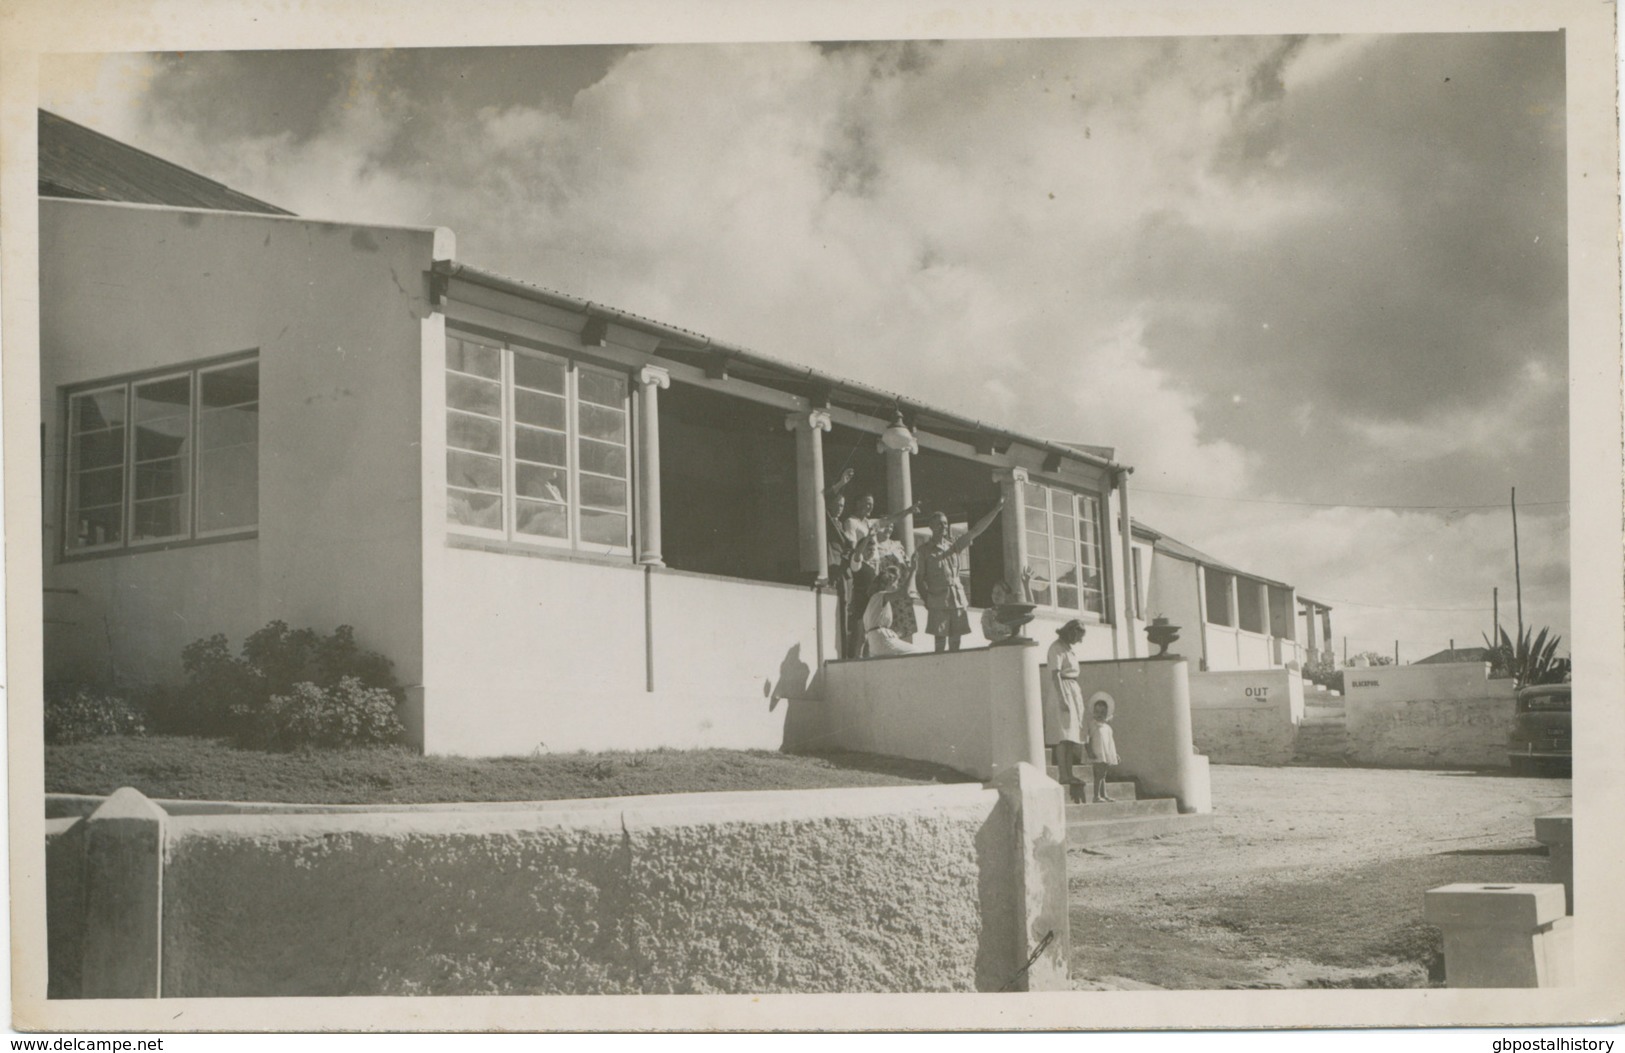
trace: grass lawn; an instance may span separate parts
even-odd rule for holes
[[[863,754],[792,755],[769,751],[716,749],[586,753],[490,758],[423,757],[400,748],[275,753],[235,748],[222,742],[198,738],[154,736],[104,739],[45,748],[46,792],[106,794],[128,785],[153,798],[344,804],[547,800],[713,791],[910,785],[974,781],[967,776],[937,765]]]

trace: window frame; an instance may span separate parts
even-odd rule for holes
[[[499,377],[487,378],[452,368],[449,354],[443,372],[500,383],[500,419],[452,405],[448,390],[443,406],[444,414],[462,413],[498,422],[501,436],[501,528],[459,522],[452,517],[449,500],[444,522],[448,534],[481,538],[531,549],[619,561],[634,558],[635,530],[635,490],[633,384],[630,371],[491,336],[459,329],[447,331],[446,338],[497,351],[500,360]],[[520,532],[518,522],[520,496],[517,485],[519,465],[536,463],[517,457],[517,434],[521,426],[560,434],[555,428],[519,421],[515,407],[517,399],[516,359],[527,358],[560,366],[564,371],[563,393],[539,392],[566,400],[564,427],[566,496],[566,537]],[[623,419],[622,442],[612,443],[582,434],[581,376],[584,372],[617,380],[622,388],[619,407],[588,400],[587,406],[618,411]],[[619,478],[581,468],[582,442],[597,442],[618,446],[624,453],[625,471]],[[582,537],[583,511],[604,511],[625,517],[624,544],[588,541]],[[625,489],[624,509],[599,509],[584,503],[581,484],[582,475],[618,481]],[[445,492],[493,493],[452,484],[448,473],[444,486]],[[445,434],[447,451],[493,456],[451,445],[449,431]]]
[[[1111,623],[1111,599],[1109,557],[1105,531],[1105,515],[1100,494],[1090,491],[1073,490],[1038,480],[1029,479],[1021,484],[1026,536],[1022,540],[1028,567],[1035,557],[1031,543],[1031,534],[1043,533],[1047,541],[1045,561],[1050,565],[1049,601],[1035,601],[1040,609],[1063,612],[1104,624]],[[1075,555],[1070,567],[1078,575],[1074,584],[1066,587],[1076,589],[1078,598],[1075,607],[1059,603],[1060,576],[1057,569],[1056,550],[1057,542],[1070,542]],[[1055,508],[1057,497],[1066,499],[1071,509],[1064,516],[1071,520],[1073,537],[1061,537],[1055,530],[1056,513]],[[1091,609],[1084,604],[1090,591],[1085,582],[1085,572],[1093,569],[1099,576],[1100,611]],[[1094,533],[1092,546],[1098,565],[1092,566],[1084,560],[1085,541],[1084,530],[1086,522]],[[1036,526],[1032,518],[1041,511],[1028,498],[1031,491],[1043,493],[1042,526]],[[1085,510],[1092,509],[1092,518]]]
[[[259,408],[262,403],[259,391],[259,353],[257,349],[61,386],[60,391],[62,470],[55,476],[62,488],[58,506],[60,528],[56,548],[58,559],[66,561],[148,551],[158,551],[181,546],[255,537],[259,529]],[[199,528],[199,512],[201,377],[206,373],[241,367],[247,363],[256,366],[255,478],[256,496],[254,521],[247,525],[210,530]],[[183,531],[161,537],[134,539],[137,466],[137,388],[182,377],[187,379],[186,441]],[[79,399],[109,392],[122,392],[124,415],[122,426],[123,453],[118,465],[121,475],[120,538],[117,542],[79,546],[73,545],[75,516],[80,509],[74,501],[75,477],[83,472],[75,462]]]

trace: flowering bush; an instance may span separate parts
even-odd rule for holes
[[[145,733],[145,722],[140,708],[123,696],[82,685],[52,685],[47,688],[44,707],[44,736],[47,744],[67,744],[105,736],[140,735]]]
[[[181,652],[187,682],[177,689],[160,692],[150,707],[156,726],[175,733],[231,737],[242,745],[281,748],[315,745],[333,746],[396,741],[404,734],[393,710],[401,695],[387,658],[358,646],[353,629],[345,624],[326,636],[308,628],[293,630],[279,619],[248,636],[238,654],[233,654],[227,637],[220,633],[193,642]]]
[[[388,690],[367,686],[357,677],[342,677],[337,684],[324,688],[308,681],[295,684],[288,693],[272,696],[266,705],[239,713],[247,736],[254,744],[273,748],[323,747],[337,748],[391,744],[402,741],[405,729],[395,714],[395,698]]]

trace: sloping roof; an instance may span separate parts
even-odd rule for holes
[[[1126,468],[1098,451],[1110,448],[1064,444],[1005,428],[857,381],[836,376],[598,302],[591,301],[481,268],[448,260],[435,262],[435,273],[444,280],[460,279],[478,285],[640,331],[659,339],[654,354],[706,371],[711,376],[735,378],[814,400],[814,404],[831,406],[886,420],[895,412],[901,412],[911,426],[991,452],[1002,452],[1017,442],[1033,449],[1111,471]]]
[[[39,196],[148,204],[290,216],[292,212],[239,192],[216,181],[49,112],[40,109],[38,134]]]
[[[1444,650],[1418,660],[1411,664],[1439,664],[1487,662],[1491,660],[1489,649],[1482,647],[1464,647]]]
[[[1273,580],[1253,572],[1242,570],[1206,554],[1183,542],[1134,520],[1131,524],[1132,528],[1151,538],[1154,551],[1214,569],[1280,588],[1294,588],[1289,584]]]

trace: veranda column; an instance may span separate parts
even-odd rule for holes
[[[798,544],[801,570],[815,573],[815,582],[826,585],[829,580],[827,522],[824,493],[825,488],[822,443],[822,434],[831,430],[831,416],[824,410],[793,412],[786,417],[785,427],[795,433],[797,453],[798,514]]]
[[[1022,468],[996,469],[993,474],[1004,500],[1001,522],[1005,582],[1007,587],[1013,589],[1020,583],[1022,570],[1027,564],[1025,498],[1021,487],[1028,482],[1028,472]]]
[[[658,391],[670,386],[669,371],[655,366],[645,366],[637,373],[638,393],[637,403],[639,443],[638,482],[638,563],[663,567],[661,532],[659,428]]]
[[[892,508],[877,510],[884,514],[894,509],[909,507],[913,503],[911,473],[911,458],[919,449],[917,440],[909,432],[906,445],[899,440],[903,429],[889,430],[877,444],[877,451],[885,456],[887,494]],[[915,552],[914,519],[911,513],[898,519],[892,536],[900,537],[906,556],[911,557]]]
[[[1119,496],[1122,563],[1123,596],[1121,602],[1122,620],[1126,633],[1127,653],[1131,659],[1138,656],[1137,636],[1133,622],[1136,617],[1144,615],[1138,609],[1138,591],[1132,554],[1132,523],[1129,506],[1128,469],[1118,469],[1115,480]]]
[[[1306,603],[1303,611],[1306,627],[1306,638],[1305,643],[1307,655],[1307,662],[1311,667],[1319,665],[1319,652],[1315,609],[1313,605]]]

